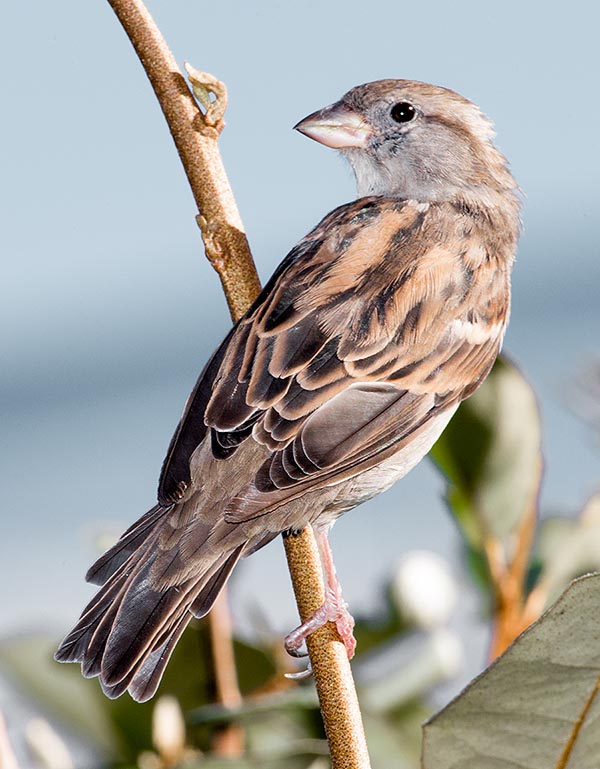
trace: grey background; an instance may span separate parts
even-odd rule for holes
[[[82,575],[96,553],[95,535],[106,530],[117,532],[152,505],[160,463],[187,396],[204,362],[230,323],[217,278],[203,257],[193,202],[160,110],[129,44],[106,2],[13,3],[3,6],[1,59],[3,78],[0,345],[2,516],[0,634],[38,627],[64,633],[91,593]],[[599,353],[598,153],[597,14],[590,3],[375,2],[192,2],[157,0],[148,3],[180,63],[186,59],[226,80],[231,95],[222,152],[263,280],[291,247],[325,212],[353,197],[353,179],[336,154],[289,130],[299,118],[333,101],[355,84],[383,77],[415,78],[451,87],[477,102],[496,122],[499,143],[526,195],[525,230],[514,275],[514,310],[505,347],[537,389],[542,408],[547,465],[542,498],[544,509],[576,511],[599,484],[599,455],[593,435],[567,407],[574,379],[589,359]],[[459,537],[441,502],[443,483],[426,461],[389,493],[343,518],[331,538],[346,596],[355,611],[367,611],[377,599],[377,589],[406,550],[427,547],[448,556],[460,576]],[[297,621],[280,544],[276,542],[241,566],[234,583],[235,610],[242,620],[258,610],[281,633]],[[476,666],[483,662],[484,629],[476,630]],[[476,629],[479,608],[473,600],[462,609]]]

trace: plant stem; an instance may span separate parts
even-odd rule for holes
[[[525,601],[527,569],[531,553],[537,520],[537,497],[530,501],[528,510],[516,532],[516,544],[512,558],[507,565],[504,549],[499,541],[491,540],[484,545],[494,589],[496,602],[493,621],[492,641],[489,656],[491,661],[503,652],[541,613],[542,605],[532,611],[533,605]],[[540,463],[537,472],[541,476],[542,468]]]
[[[108,0],[119,19],[138,55],[157,97],[171,132],[200,214],[197,218],[205,244],[207,256],[221,277],[231,313],[235,320],[240,317],[258,294],[260,285],[240,216],[221,158],[217,141],[222,125],[211,125],[202,113],[161,33],[141,0]]]
[[[307,645],[329,745],[333,769],[369,769],[370,763],[359,705],[347,653],[344,645],[340,640],[334,623],[328,623],[307,637]],[[306,621],[325,601],[325,588],[321,573],[321,563],[317,545],[312,528],[309,524],[303,531],[284,538],[287,559],[301,620]]]
[[[217,141],[222,125],[220,120],[211,121],[211,106],[204,115],[199,108],[159,30],[141,0],[109,0],[134,47],[151,82],[172,134],[199,210],[198,221],[208,257],[219,275],[233,320],[239,320],[260,291],[260,284],[239,213],[222,162]],[[308,648],[329,743],[333,769],[369,769],[369,761],[362,722],[349,662],[334,625],[329,623],[308,638]],[[286,538],[285,548],[300,615],[303,620],[315,610],[325,597],[325,588],[314,535],[309,525],[300,535]],[[218,99],[224,99],[225,87],[214,88],[214,79],[207,78],[206,86]]]
[[[218,702],[228,708],[233,709],[239,708],[242,703],[242,698],[238,683],[235,663],[231,615],[229,608],[227,591],[223,590],[214,605],[208,617],[211,646],[211,654],[214,668],[217,698]],[[212,750],[216,755],[234,758],[242,756],[244,751],[244,731],[240,724],[231,723],[216,732],[212,739]]]

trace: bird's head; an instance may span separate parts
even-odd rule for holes
[[[396,196],[424,201],[446,200],[474,197],[493,200],[498,194],[513,196],[517,186],[508,170],[505,158],[493,144],[494,131],[491,122],[476,105],[451,90],[419,82],[406,80],[380,80],[355,87],[335,103],[306,117],[295,126],[296,130],[325,145],[341,150],[351,164],[356,177],[359,196],[374,195]]]

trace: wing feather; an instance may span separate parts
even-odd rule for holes
[[[238,493],[225,512],[227,521],[248,520],[248,516],[264,514],[307,490],[335,483],[387,456],[440,411],[451,408],[474,389],[490,368],[499,348],[508,311],[508,253],[490,253],[482,230],[465,220],[469,215],[445,204],[432,205],[426,210],[410,202],[375,197],[362,199],[335,210],[291,252],[249,312],[236,327],[199,384],[179,433],[187,436],[185,419],[200,417],[199,408],[204,403],[203,429],[211,428],[214,459],[227,461],[240,444],[251,439],[270,450],[261,469],[250,468],[247,488]],[[183,465],[190,442],[179,452],[172,445],[170,475]],[[473,269],[479,270],[478,281],[472,281]]]

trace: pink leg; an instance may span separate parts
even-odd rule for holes
[[[354,656],[356,641],[353,634],[354,620],[350,613],[344,600],[336,572],[326,530],[315,529],[315,535],[322,565],[326,586],[326,599],[322,606],[307,620],[285,637],[285,648],[290,655],[297,657],[306,655],[299,650],[308,636],[317,629],[329,622],[334,622],[350,660]]]

